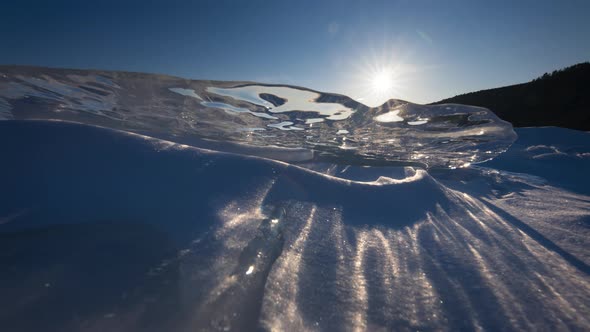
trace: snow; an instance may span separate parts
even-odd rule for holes
[[[256,329],[281,330],[590,330],[590,177],[590,138],[588,133],[556,128],[517,128],[518,139],[508,151],[485,163],[457,169],[422,169],[410,167],[368,167],[322,163],[294,165],[267,159],[201,149],[130,133],[57,121],[9,121],[0,121],[0,184],[0,289],[0,326],[11,331],[65,330],[138,331],[251,330]]]

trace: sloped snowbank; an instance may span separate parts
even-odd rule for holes
[[[60,122],[14,121],[0,123],[0,142],[3,158],[0,167],[0,218],[1,286],[5,295],[0,300],[0,325],[11,331],[65,330],[247,330],[261,328],[272,330],[374,330],[545,329],[590,329],[589,234],[590,198],[582,174],[573,172],[587,163],[587,134],[548,128],[519,130],[520,138],[508,153],[479,167],[427,172],[410,168],[366,168],[354,170],[359,181],[341,179],[280,162],[203,150],[127,133]]]

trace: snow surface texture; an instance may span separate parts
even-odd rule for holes
[[[508,151],[483,164],[450,170],[447,164],[428,169],[396,166],[370,167],[318,160],[292,164],[256,157],[213,151],[122,131],[58,121],[0,121],[0,182],[4,190],[0,191],[0,328],[9,331],[242,331],[262,329],[279,331],[388,330],[590,330],[590,179],[584,172],[590,169],[590,133],[554,128],[518,128],[519,138]],[[19,114],[12,99],[10,114]]]
[[[555,146],[558,150],[585,141],[575,152],[540,158],[523,147],[537,146],[544,142],[519,140],[510,152],[495,160],[496,168],[478,167],[432,172],[410,168],[363,168],[364,172],[390,173],[389,179],[371,182],[345,180],[275,161],[208,151],[150,138],[97,128],[56,122],[8,121],[0,123],[3,157],[0,178],[4,188],[0,202],[2,256],[0,314],[3,329],[14,331],[65,330],[111,331],[148,330],[250,330],[262,327],[271,330],[451,330],[466,329],[587,330],[589,326],[590,201],[587,175],[566,191],[557,181],[535,175],[504,171],[501,166],[524,167],[529,163],[542,173],[552,164],[587,170],[589,162],[583,151],[590,151],[588,134],[551,128],[518,130],[523,138],[545,137],[557,130],[563,145]]]

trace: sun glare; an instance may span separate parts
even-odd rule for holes
[[[390,93],[394,86],[394,81],[392,73],[385,71],[377,72],[372,79],[372,88],[374,92],[380,95]]]
[[[359,82],[363,83],[359,88],[357,94],[360,100],[372,106],[377,106],[392,98],[403,99],[404,83],[407,79],[408,69],[409,67],[401,62],[396,62],[395,58],[379,59],[368,62],[359,70]]]
[[[400,42],[393,42],[386,40],[381,47],[376,47],[371,45],[363,49],[364,54],[359,54],[351,63],[355,71],[354,90],[352,94],[356,100],[368,106],[373,107],[379,106],[390,99],[405,99],[409,98],[408,93],[411,87],[412,81],[419,72],[418,68],[410,61],[411,49]]]

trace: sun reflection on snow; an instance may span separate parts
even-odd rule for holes
[[[260,325],[270,330],[350,329],[355,330],[382,329],[435,330],[444,327],[455,330],[468,329],[534,329],[540,318],[554,320],[560,317],[575,317],[588,308],[583,299],[569,290],[590,289],[589,281],[579,277],[576,269],[531,236],[491,209],[480,198],[444,187],[443,192],[454,208],[439,205],[416,223],[399,229],[382,226],[355,226],[342,212],[342,207],[320,206],[307,202],[292,201],[279,203],[276,208],[285,212],[279,216],[266,217],[265,221],[272,232],[281,232],[285,239],[280,253],[263,283],[264,287],[260,316]],[[257,250],[257,259],[240,261],[235,258],[244,256],[243,247],[226,246],[216,259],[226,258],[223,264],[238,263],[238,274],[217,274],[217,282],[204,305],[215,306],[244,302],[243,297],[251,296],[248,290],[250,280],[259,280],[266,253]],[[242,233],[239,225],[246,225],[252,216],[265,217],[252,206],[235,213],[239,206],[228,206],[223,215],[226,221],[216,236],[225,243],[245,243],[261,235]],[[521,296],[527,294],[525,306]],[[200,315],[208,312],[201,308]]]
[[[491,210],[476,197],[448,189],[447,193],[459,209],[469,212],[460,216],[440,205],[435,212],[426,214],[423,221],[399,230],[374,227],[358,227],[345,224],[340,213],[330,213],[330,219],[325,221],[328,211],[314,206],[292,242],[286,248],[267,284],[268,301],[264,301],[263,320],[269,329],[307,329],[309,322],[317,322],[320,328],[329,326],[337,329],[346,326],[354,330],[385,329],[403,326],[413,329],[435,329],[445,326],[458,329],[471,327],[486,328],[510,327],[520,329],[534,328],[536,321],[524,319],[530,313],[531,307],[524,307],[518,294],[527,292],[531,301],[543,311],[550,310],[556,318],[561,310],[572,317],[578,314],[572,303],[581,304],[574,294],[562,294],[563,283],[571,284],[564,289],[589,288],[588,282],[578,278],[563,277],[575,273],[550,252],[502,217]],[[332,291],[320,298],[323,310],[319,313],[308,307],[302,299],[317,291],[318,285],[304,282],[309,279],[305,274],[322,275],[322,289]],[[312,249],[316,244],[309,242],[322,238],[323,249],[334,248],[335,254],[317,260],[320,248]],[[555,297],[555,301],[547,301],[540,288],[546,289]],[[523,271],[545,271],[531,274],[521,277]],[[552,263],[549,269],[543,265],[549,258]],[[285,283],[285,276],[291,276],[292,280]],[[331,269],[336,273],[331,278]]]

